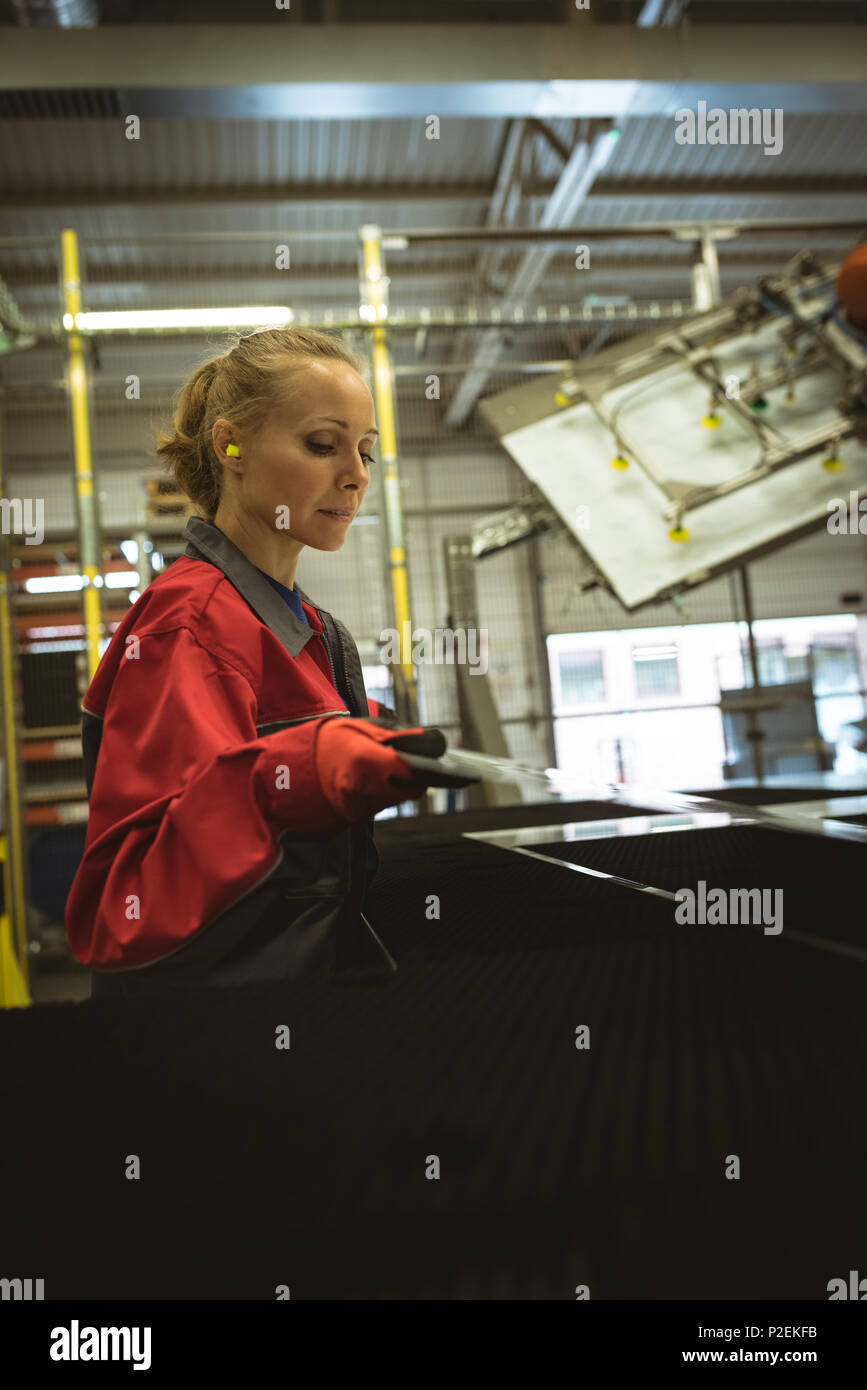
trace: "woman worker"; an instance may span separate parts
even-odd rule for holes
[[[421,796],[428,785],[467,785],[464,781],[412,769],[398,750],[435,758],[446,749],[440,730],[399,730],[392,712],[366,697],[357,647],[345,626],[306,597],[293,581],[302,548],[340,550],[369,485],[375,430],[373,401],[355,358],[337,338],[312,330],[274,329],[243,336],[232,350],[199,366],[180,391],[172,434],[159,436],[157,451],[199,511],[186,522],[186,552],[151,582],[117,628],[83,700],[82,738],[90,812],[84,852],[67,900],[66,931],[75,957],[93,969],[93,996],[161,993],[284,979],[392,961],[362,912],[365,892],[379,859],[373,846],[372,817],[384,807]]]

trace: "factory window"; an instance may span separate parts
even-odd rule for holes
[[[808,652],[793,653],[787,652],[784,656],[785,682],[795,682],[810,679],[810,661]]]
[[[561,703],[566,705],[596,701],[604,701],[606,697],[602,651],[597,650],[587,651],[581,650],[560,653],[559,666],[561,697]]]
[[[783,638],[756,642],[760,684],[764,686],[810,680],[809,654],[807,650],[789,650]],[[741,643],[742,678],[737,682],[745,687],[752,687],[752,665],[748,641],[744,638]]]
[[[783,642],[782,639],[756,643],[756,652],[759,675],[759,681],[762,686],[786,683],[793,678],[787,674]],[[745,687],[753,684],[751,655],[748,641],[744,638],[741,643],[741,653],[743,665],[743,681]]]
[[[663,786],[699,789],[721,784],[728,764],[720,702],[721,691],[750,688],[750,664],[743,623],[725,622],[549,635],[548,640],[558,766],[585,784],[631,781]],[[859,647],[860,631],[854,614],[793,619],[759,620],[754,624],[761,682],[767,685],[812,680],[820,737],[836,748],[836,772],[864,772],[865,707],[859,661],[867,665],[867,651]],[[819,771],[820,748],[802,750],[805,767]]]
[[[859,688],[859,676],[856,652],[853,645],[831,644],[818,640],[812,645],[813,667],[813,688],[816,695],[835,693],[857,692]]]
[[[676,646],[670,645],[633,647],[632,657],[634,667],[636,696],[655,696],[680,693],[680,684]]]

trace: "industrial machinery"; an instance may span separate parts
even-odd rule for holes
[[[835,269],[825,267],[807,250],[794,258],[779,277],[765,277],[710,309],[692,313],[571,364],[562,375],[549,375],[480,402],[482,416],[533,486],[530,497],[520,505],[476,523],[472,547],[476,559],[548,527],[566,531],[588,561],[593,580],[612,590],[627,611],[675,595],[817,529],[857,531],[867,488],[867,328],[841,306],[835,288]]]

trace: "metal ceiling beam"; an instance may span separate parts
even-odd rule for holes
[[[539,129],[552,140],[557,138],[541,123],[519,119],[510,121],[498,164],[493,193],[485,213],[485,224],[492,229],[515,225],[520,208],[527,165],[527,154],[532,151],[530,135]],[[482,246],[475,254],[475,265],[462,275],[462,302],[485,298],[494,282],[494,275],[501,261],[504,247],[495,243]],[[473,353],[473,344],[479,335],[465,331],[454,334],[448,361],[454,363]],[[564,148],[563,159],[568,161],[569,153]],[[407,273],[404,261],[403,270]]]
[[[858,195],[867,192],[867,176],[856,174],[826,176],[819,174],[777,178],[763,169],[761,178],[743,176],[678,178],[660,177],[640,178],[600,177],[594,185],[591,196],[608,198],[637,199],[668,197],[682,200],[708,195],[720,198],[731,196],[823,198],[827,195]]]
[[[751,192],[710,192],[658,195],[647,194],[615,195],[598,192],[595,187],[588,196],[585,207],[595,218],[608,219],[624,212],[630,204],[629,213],[662,222],[682,222],[691,218],[694,223],[711,222],[721,226],[727,222],[720,205],[736,209],[732,221],[786,220],[807,207],[818,210],[830,221],[851,220],[862,209],[867,213],[866,197],[854,180],[849,189],[838,191],[816,190],[811,194],[781,191],[772,187],[765,193],[763,186],[754,187]],[[585,226],[582,241],[596,235],[592,226]]]
[[[643,27],[620,24],[442,24],[126,26],[101,26],[95,29],[3,29],[4,60],[0,89],[46,91],[74,87],[117,90],[123,110],[144,117],[170,114],[305,120],[447,116],[612,116],[673,112],[702,98],[715,105],[722,83],[737,105],[781,106],[788,110],[867,110],[867,51],[860,26],[754,25]]]
[[[544,207],[539,222],[540,227],[549,228],[565,225],[578,214],[598,172],[606,163],[619,132],[613,127],[601,131],[591,127],[586,140],[575,147],[562,169],[555,189]],[[453,427],[465,421],[490,376],[491,368],[480,364],[496,360],[502,348],[503,338],[500,330],[492,327],[478,336],[474,356],[478,363],[462,380],[446,411],[444,423]],[[499,305],[506,312],[531,298],[553,255],[554,247],[541,245],[526,247],[517,268],[509,274],[508,282],[501,294]]]
[[[646,0],[636,21],[638,27],[672,26],[678,23],[685,13],[688,5],[688,0]]]
[[[699,233],[705,224],[718,234],[733,232],[746,235],[789,233],[811,235],[827,231],[858,233],[865,225],[864,218],[836,218],[832,217],[751,219],[739,216],[726,219],[718,216],[705,221],[700,219],[647,222],[619,225],[580,226],[548,228],[542,227],[525,227],[494,230],[485,228],[383,228],[383,238],[400,238],[408,245],[432,242],[445,243],[468,243],[490,241],[541,243],[568,245],[589,234],[598,240],[627,240],[675,236],[679,239]]]
[[[644,240],[693,239],[706,227],[727,240],[733,236],[775,236],[860,235],[867,225],[867,218],[826,216],[813,218],[793,217],[753,218],[743,217],[695,219],[668,219],[664,221],[554,228],[523,227],[495,228],[441,227],[384,229],[383,238],[401,242],[403,250],[414,244],[496,243],[507,244],[534,243],[569,245],[591,233],[595,242]],[[89,246],[212,245],[240,245],[285,240],[284,228],[232,231],[143,232],[90,235],[84,238]],[[341,231],[301,230],[292,234],[297,243],[337,244],[357,241],[357,230],[349,229]],[[0,235],[0,249],[28,250],[35,247],[55,247],[58,239],[54,234]]]
[[[342,203],[365,209],[371,204],[442,203],[488,204],[496,193],[496,185],[487,180],[447,184],[350,184],[333,182],[314,184],[250,185],[183,189],[154,186],[116,190],[108,187],[35,191],[4,188],[3,213],[59,209],[66,211],[131,207],[241,205],[245,207],[302,204],[307,207],[325,203]],[[676,180],[668,179],[597,179],[585,200],[668,200],[675,214],[684,203],[700,199],[718,201],[726,197],[752,198],[784,206],[797,200],[857,197],[867,193],[867,176],[855,175],[756,181],[744,178]],[[523,197],[549,200],[558,181],[537,179],[524,184]]]
[[[144,284],[165,293],[170,286],[173,294],[181,287],[191,294],[204,284],[210,289],[217,275],[226,294],[241,282],[246,287],[274,286],[274,269],[263,267],[262,260],[235,260],[230,265],[197,266],[193,272],[188,265],[176,261],[144,266],[139,262],[94,265],[87,273],[92,306],[95,291],[105,286],[122,293],[127,285],[137,290]],[[681,256],[648,254],[636,248],[631,257],[621,252],[609,255],[601,249],[587,288],[591,293],[602,278],[628,278],[630,285],[648,274],[678,276],[688,283],[691,274],[690,247],[684,243]],[[292,284],[307,297],[314,297],[327,304],[338,292],[350,299],[353,285],[357,282],[357,268],[348,255],[345,264],[311,264],[295,270]],[[476,268],[456,267],[453,261],[402,263],[396,286],[448,283],[452,286],[476,285]],[[773,253],[761,255],[758,247],[734,243],[739,250],[732,253],[728,242],[719,247],[721,273],[727,276],[753,278],[777,268]],[[3,277],[7,289],[16,296],[39,289],[56,289],[56,268],[41,264],[25,268],[20,267]],[[572,254],[563,250],[550,266],[545,280],[549,299],[565,295],[574,300],[574,270]],[[821,258],[822,247],[813,242],[810,249]],[[478,285],[478,298],[486,297],[482,285]],[[412,288],[413,299],[419,298],[419,288]],[[839,248],[825,254],[840,255]]]
[[[2,210],[71,209],[136,206],[263,205],[301,203],[308,206],[324,203],[356,204],[360,213],[374,201],[378,203],[403,203],[410,201],[489,203],[494,187],[489,179],[466,182],[422,185],[410,183],[378,184],[329,181],[324,183],[212,186],[208,188],[151,186],[121,189],[106,187],[18,192],[5,186]],[[539,183],[540,192],[553,187],[554,180]],[[357,231],[353,229],[351,234],[357,241]]]

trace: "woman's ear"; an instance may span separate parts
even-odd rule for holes
[[[214,449],[218,459],[223,463],[227,458],[240,458],[240,448],[237,431],[230,421],[220,417],[215,421],[212,431],[212,438]]]

